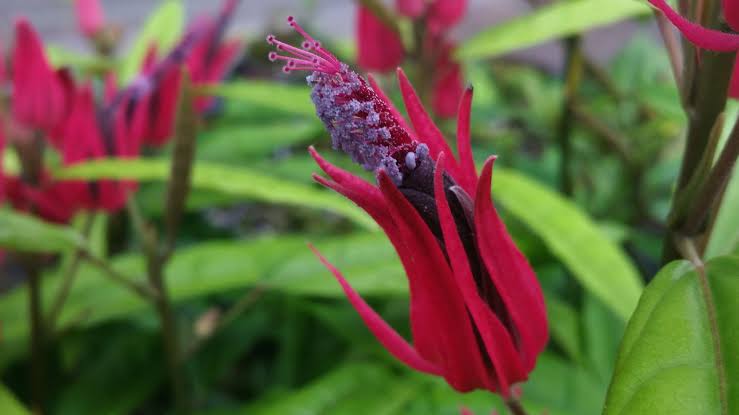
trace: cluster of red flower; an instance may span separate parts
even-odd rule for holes
[[[223,41],[224,30],[237,4],[237,0],[227,0],[216,18],[205,17],[190,27],[172,51],[160,57],[153,45],[142,65],[140,75],[127,86],[118,87],[113,74],[107,75],[103,89],[98,95],[91,80],[75,79],[68,69],[54,69],[50,64],[38,35],[27,20],[19,19],[15,26],[15,43],[10,58],[11,66],[9,75],[4,65],[0,63],[0,83],[8,92],[8,105],[0,108],[0,155],[6,145],[15,149],[21,170],[16,174],[0,172],[0,200],[7,199],[15,209],[32,213],[46,220],[60,223],[67,222],[79,210],[101,210],[113,212],[124,206],[127,197],[136,187],[136,183],[111,181],[84,182],[55,180],[49,170],[47,148],[66,166],[88,160],[110,157],[137,157],[142,146],[162,146],[171,137],[183,66],[195,85],[216,82],[223,77],[242,46],[239,41]],[[98,33],[105,25],[100,5],[95,1],[79,0],[77,6],[80,30],[88,37]],[[208,97],[200,97],[195,104],[199,111],[206,111],[212,100]]]

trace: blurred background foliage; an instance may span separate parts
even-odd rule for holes
[[[301,76],[285,76],[269,63],[261,34],[250,38],[245,57],[227,82],[203,91],[221,97],[198,136],[193,187],[176,250],[166,271],[185,354],[186,382],[197,414],[455,414],[463,405],[480,414],[503,408],[498,398],[486,392],[458,395],[441,380],[415,374],[395,363],[373,338],[344,297],[338,284],[306,248],[306,242],[313,242],[396,328],[407,334],[407,286],[396,254],[371,220],[349,202],[313,183],[310,175],[318,170],[305,148],[314,144],[332,162],[370,178],[345,156],[329,151],[329,140],[310,103],[309,92]],[[511,233],[534,267],[545,291],[551,327],[551,343],[524,389],[523,401],[533,413],[571,415],[600,413],[613,371],[619,342],[645,283],[658,272],[663,228],[679,163],[684,116],[663,48],[644,19],[642,27],[606,65],[586,60],[572,125],[572,195],[559,193],[561,152],[556,137],[563,104],[563,77],[500,54],[650,12],[636,1],[568,1],[489,29],[462,43],[457,55],[463,60],[466,79],[476,87],[472,118],[474,151],[479,162],[492,153],[498,155],[492,193]],[[99,274],[99,269],[83,263],[58,321],[49,358],[52,414],[162,413],[167,408],[165,378],[155,311],[139,298]],[[0,240],[4,246],[51,252],[43,286],[49,302],[81,248],[107,259],[123,275],[144,278],[145,262],[127,216],[95,216],[89,236],[83,237],[82,218],[69,228],[46,224],[4,210],[0,212]],[[27,301],[21,273],[7,265],[0,300],[1,341],[0,346],[0,414],[25,414],[28,334]],[[172,45],[184,26],[182,4],[170,0],[150,17],[123,60],[109,62],[50,45],[54,62],[82,72],[113,64],[122,78],[133,76],[151,40],[164,49]],[[168,150],[132,161],[105,161],[57,170],[58,177],[133,178],[143,183],[135,197],[143,215],[156,223],[162,219],[162,196],[168,173]],[[724,213],[710,255],[737,252],[737,216]],[[725,211],[739,208],[739,181],[735,177],[727,193]],[[328,47],[350,62],[354,53],[349,39]],[[379,78],[394,100],[399,97],[394,78]],[[453,141],[455,122],[441,123],[446,136]],[[6,154],[5,169],[13,169],[14,160]]]

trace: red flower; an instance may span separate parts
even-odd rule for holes
[[[398,33],[388,27],[367,8],[363,6],[359,6],[357,10],[357,24],[358,64],[367,70],[388,71],[394,69],[403,62],[405,51],[401,40]]]
[[[448,118],[454,117],[457,113],[460,100],[463,94],[464,84],[462,69],[461,65],[452,59],[451,54],[454,48],[454,45],[445,45],[441,47],[440,53],[436,61],[433,82],[431,106],[435,113],[441,117]]]
[[[16,40],[12,62],[13,66],[13,115],[16,120],[27,127],[49,132],[53,130],[66,116],[71,88],[71,80],[65,71],[55,71],[50,67],[37,34],[25,19],[20,19],[15,23],[16,35]]]
[[[201,30],[205,33],[195,44],[186,61],[186,65],[189,71],[193,84],[200,85],[218,82],[222,80],[244,47],[244,43],[240,39],[224,40],[225,31],[233,15],[238,4],[238,0],[226,0],[219,14],[215,20],[207,16],[201,24],[190,28],[191,33]],[[196,109],[200,112],[205,111],[213,102],[213,97],[200,97],[195,101]]]
[[[92,38],[105,26],[105,17],[101,6],[98,0],[75,0],[75,10],[77,17],[79,30],[86,36]]]
[[[134,157],[138,155],[139,141],[140,137],[136,136],[136,113],[133,114],[134,119],[129,120],[125,113],[126,103],[110,105],[98,112],[95,105],[91,88],[85,85],[76,93],[72,111],[64,129],[62,140],[63,146],[62,150],[63,164],[68,165],[108,157]],[[102,210],[114,212],[124,207],[128,195],[136,189],[136,182],[103,180],[92,182],[74,182],[78,189],[80,207],[89,210]]]
[[[341,273],[314,249],[322,262],[329,268],[368,327],[389,352],[405,364],[419,371],[444,377],[451,386],[460,391],[487,389],[509,397],[512,384],[526,379],[547,341],[548,333],[543,296],[533,271],[508,234],[493,205],[490,192],[494,157],[488,158],[479,177],[472,157],[469,126],[472,89],[465,91],[460,108],[458,122],[458,160],[425,110],[401,69],[398,74],[403,99],[415,133],[409,130],[397,111],[371,79],[367,82],[325,50],[290,18],[291,25],[306,38],[306,50],[294,48],[270,36],[267,41],[293,56],[270,54],[270,60],[286,60],[286,71],[299,70],[313,71],[308,79],[317,113],[331,134],[334,148],[343,150],[364,167],[377,173],[378,186],[371,184],[327,162],[312,147],[309,151],[329,178],[314,175],[318,182],[342,194],[364,209],[382,228],[394,246],[403,264],[409,281],[411,329],[414,341],[412,346],[386,323],[353,289]]]
[[[467,0],[434,0],[429,6],[427,17],[427,23],[431,31],[436,33],[447,30],[457,24],[464,16],[467,10]]]

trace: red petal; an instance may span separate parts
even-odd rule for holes
[[[332,273],[340,284],[350,302],[359,314],[369,329],[383,346],[394,356],[399,360],[412,368],[422,372],[434,375],[441,375],[441,371],[437,366],[421,357],[416,350],[377,314],[361,297],[350,285],[338,270],[321,255],[316,248],[309,244],[309,247],[319,259]]]
[[[492,169],[495,158],[491,157],[486,162],[483,168],[476,193],[474,217],[478,247],[482,259],[519,335],[519,350],[523,358],[524,367],[527,372],[534,368],[537,355],[544,349],[548,339],[548,332],[544,299],[537,278],[525,257],[518,249],[508,233],[504,224],[500,219],[491,201],[491,191]]]
[[[473,94],[473,87],[466,88],[462,97],[458,111],[457,128],[457,144],[460,166],[462,174],[461,177],[465,179],[462,184],[466,191],[473,194],[477,183],[477,174],[471,146],[471,133],[470,129],[471,117],[471,109]]]
[[[363,6],[359,6],[357,12],[357,21],[358,65],[368,70],[388,71],[393,69],[403,61],[405,53],[402,42],[398,34],[388,27],[373,14],[370,10]]]
[[[735,0],[722,0],[722,5],[723,9],[724,17],[729,26],[735,31],[739,31],[739,3]]]
[[[730,82],[728,95],[732,98],[739,99],[739,54],[737,57],[733,71],[732,77]]]
[[[457,24],[464,16],[467,10],[467,0],[436,0],[431,3],[427,17],[427,23],[430,29],[435,32],[439,32],[447,29]]]
[[[446,380],[456,389],[463,392],[478,388],[488,388],[492,383],[491,375],[485,366],[477,342],[470,317],[449,265],[434,235],[415,209],[407,200],[385,172],[381,171],[379,175],[380,188],[387,202],[388,208],[406,247],[406,252],[402,255],[409,280],[412,304],[411,313],[411,322],[419,352],[426,357],[420,344],[435,348],[438,357],[434,361],[443,367]]]
[[[494,385],[487,387],[492,390],[498,390],[504,396],[509,396],[509,384],[525,379],[526,375],[511,336],[508,331],[491,309],[480,297],[468,260],[467,254],[458,233],[455,221],[452,214],[445,194],[443,182],[443,159],[441,155],[436,167],[434,183],[436,203],[448,258],[451,264],[457,284],[463,295],[466,304],[484,344],[496,375]]]
[[[79,29],[85,36],[92,37],[104,27],[104,16],[102,8],[98,0],[75,0],[76,6],[76,11]]]
[[[412,18],[416,18],[422,15],[426,8],[426,0],[396,0],[396,8],[399,14]]]
[[[452,151],[442,134],[424,108],[420,100],[413,87],[401,68],[397,68],[397,73],[400,87],[406,109],[419,141],[427,145],[429,148],[432,159],[436,159],[441,152],[450,155],[448,170],[453,177],[458,177],[459,169],[456,161],[452,156]]]
[[[665,0],[647,0],[654,6],[663,12],[666,18],[672,22],[683,34],[689,41],[700,48],[721,52],[733,52],[739,50],[739,35],[708,29],[689,21],[680,15],[670,7]]]

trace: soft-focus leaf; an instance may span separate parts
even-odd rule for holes
[[[319,414],[334,415],[348,415],[362,413],[381,414],[401,414],[397,407],[402,407],[414,389],[400,377],[394,375],[388,370],[378,365],[360,364],[345,364],[298,390],[276,394],[262,399],[242,408],[206,412],[210,415],[223,414],[290,415]]]
[[[581,315],[585,353],[588,365],[599,377],[604,384],[611,379],[619,345],[625,328],[625,322],[618,317],[614,312],[606,307],[602,302],[591,295],[585,295]]]
[[[722,203],[712,231],[711,238],[706,250],[705,258],[710,258],[731,253],[739,247],[739,213],[739,168],[735,168],[734,174],[726,188]]]
[[[739,312],[739,257],[717,257],[705,264],[705,280],[691,264],[685,261],[676,261],[664,267],[645,290],[637,308],[628,325],[620,347],[615,373],[610,386],[604,414],[609,415],[650,413],[675,415],[714,414],[727,415],[739,411]]]
[[[344,297],[340,286],[306,247],[306,238],[282,236],[239,242],[228,241],[203,243],[195,246],[178,250],[167,267],[168,289],[173,301],[178,302],[212,294],[258,285],[296,295],[318,295]],[[407,294],[407,283],[390,244],[382,235],[373,233],[314,241],[321,251],[341,269],[357,290],[366,295],[403,296]],[[59,320],[60,325],[75,323],[90,325],[152,309],[140,298],[108,279],[96,269],[85,265],[81,268]],[[6,342],[16,344],[24,340],[28,333],[27,321],[23,317],[27,309],[27,295],[25,285],[5,295],[0,305],[0,319],[3,323],[3,335]],[[138,255],[124,255],[113,259],[112,264],[115,269],[134,280],[144,281],[145,259]],[[57,290],[60,279],[51,276],[44,281],[45,300],[50,301],[50,294]]]
[[[505,209],[525,223],[544,241],[552,252],[569,268],[584,287],[607,305],[624,320],[628,319],[635,307],[642,290],[640,279],[635,268],[623,251],[606,236],[592,220],[575,205],[558,194],[532,180],[510,170],[497,168],[494,174],[493,196]]]
[[[582,362],[580,325],[579,324],[577,311],[566,303],[553,296],[547,296],[546,301],[547,311],[547,315],[550,326],[551,337],[567,354],[574,362]]]
[[[573,0],[554,2],[550,5],[541,7],[534,11],[483,31],[463,43],[457,51],[457,56],[462,59],[478,59],[502,54],[573,34],[583,32],[601,26],[618,22],[628,18],[648,14],[650,9],[645,2],[630,0]]]
[[[315,117],[316,111],[310,99],[310,89],[306,86],[298,86],[274,82],[250,80],[240,80],[207,87],[207,92],[212,95],[219,96],[236,101],[241,101],[256,105],[291,114]]]
[[[336,194],[320,188],[280,179],[243,168],[238,168],[202,162],[197,162],[194,167],[192,179],[193,188],[212,190],[257,201],[308,207],[330,211],[344,216],[369,229],[377,229],[372,219],[350,202]],[[109,179],[129,179],[147,181],[158,181],[167,180],[169,176],[169,162],[165,160],[139,159],[134,160],[110,159],[81,164],[59,170],[56,174],[58,178]]]
[[[84,239],[72,228],[45,222],[32,216],[0,208],[0,247],[21,251],[32,252],[57,252],[84,245]]]
[[[176,44],[183,32],[185,12],[181,0],[165,0],[158,9],[151,14],[141,30],[121,64],[119,73],[121,84],[129,83],[140,71],[144,57],[151,46],[155,46],[158,56],[163,56]]]
[[[224,126],[204,132],[201,136],[197,151],[198,159],[218,161],[222,163],[230,161],[241,162],[253,158],[263,158],[291,146],[301,143],[305,143],[309,138],[322,130],[318,122],[314,121],[301,120],[301,121],[252,125]]]
[[[26,415],[31,414],[17,399],[3,384],[0,384],[0,412],[4,415]]]

